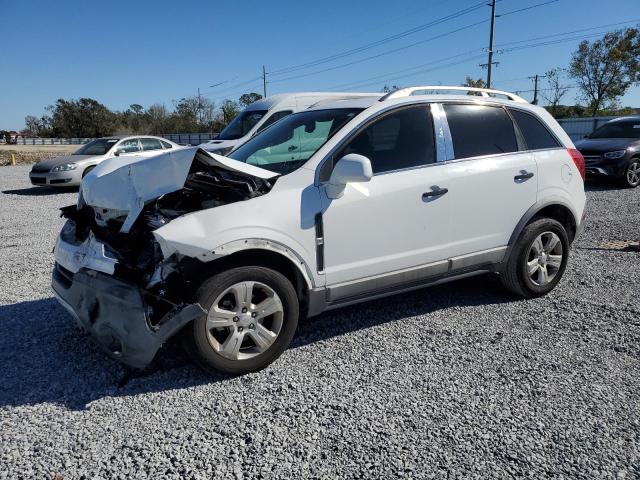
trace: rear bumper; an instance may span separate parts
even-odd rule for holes
[[[152,325],[150,321],[151,311],[144,299],[145,292],[136,286],[103,273],[87,269],[81,269],[75,274],[65,269],[56,263],[52,276],[52,288],[55,296],[61,305],[74,317],[79,326],[90,334],[98,344],[109,356],[135,368],[143,368],[151,362],[162,345],[185,325],[206,313],[199,304],[177,305]]]

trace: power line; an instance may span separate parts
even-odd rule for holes
[[[506,12],[505,13],[496,15],[496,18],[499,18],[531,9],[549,4],[558,2],[560,0],[550,0],[548,1],[532,5],[522,8]]]
[[[454,19],[456,19],[462,15],[472,12],[483,7],[485,2],[480,2],[471,6],[440,18],[412,28],[408,30],[392,35],[356,48],[351,49],[308,62],[279,69],[269,72],[269,75],[279,75],[304,69],[315,66],[368,50],[387,43],[400,39]]]
[[[272,83],[282,82],[318,74],[337,69],[346,67],[391,54],[409,48],[448,36],[455,33],[468,29],[487,22],[488,20],[485,19],[438,35],[401,47],[396,48],[354,61],[303,74],[287,77],[283,79],[273,80]]]

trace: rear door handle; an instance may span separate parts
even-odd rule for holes
[[[422,199],[425,200],[430,198],[442,196],[448,192],[448,188],[436,188],[428,192],[423,193],[422,195]]]
[[[519,175],[514,176],[514,180],[518,182],[518,181],[522,181],[527,180],[533,177],[535,173],[531,172],[527,172],[526,170],[521,170]]]

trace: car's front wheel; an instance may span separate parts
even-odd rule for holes
[[[540,218],[533,221],[526,226],[512,248],[509,258],[500,274],[501,281],[506,288],[515,293],[524,297],[530,298],[544,295],[552,290],[559,282],[566,268],[569,252],[569,242],[567,233],[562,223],[550,218]]]
[[[196,293],[196,300],[208,313],[188,326],[183,333],[183,345],[192,358],[206,370],[238,375],[260,370],[276,360],[290,343],[296,330],[299,316],[299,302],[294,287],[288,279],[278,272],[264,267],[239,267],[215,275],[203,283]]]
[[[623,177],[621,178],[623,186],[634,188],[640,185],[640,159],[634,157],[629,163],[626,169]]]

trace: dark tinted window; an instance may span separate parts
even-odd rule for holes
[[[587,136],[594,139],[603,138],[640,138],[640,120],[624,120],[622,121],[615,121],[609,122],[596,130],[591,135]]]
[[[103,155],[107,153],[118,141],[118,139],[99,139],[91,142],[83,146],[72,154],[75,155]]]
[[[445,104],[444,107],[452,136],[455,159],[519,151],[512,121],[504,109],[497,107],[474,105],[465,105]]]
[[[355,136],[336,158],[336,160],[349,153],[357,153],[365,156],[371,160],[373,174],[377,173],[420,166],[435,162],[435,149],[432,119],[428,107],[421,106],[403,109],[385,116],[369,126]]]
[[[256,133],[261,131],[277,121],[291,114],[293,112],[290,110],[285,110],[287,111],[282,111],[276,112],[268,118],[265,121],[258,129]]]
[[[171,149],[172,147],[173,146],[169,143],[164,141],[161,141],[162,144],[165,149]]]
[[[162,145],[158,139],[150,138],[141,138],[140,140],[142,147],[143,151],[157,150],[162,149]]]
[[[244,110],[237,115],[220,133],[217,138],[220,140],[231,140],[240,138],[248,133],[262,118],[267,112],[267,110]]]
[[[555,148],[560,146],[557,141],[543,124],[543,123],[534,116],[525,112],[510,109],[510,113],[514,118],[519,128],[523,135],[529,150],[533,150],[551,148]]]

